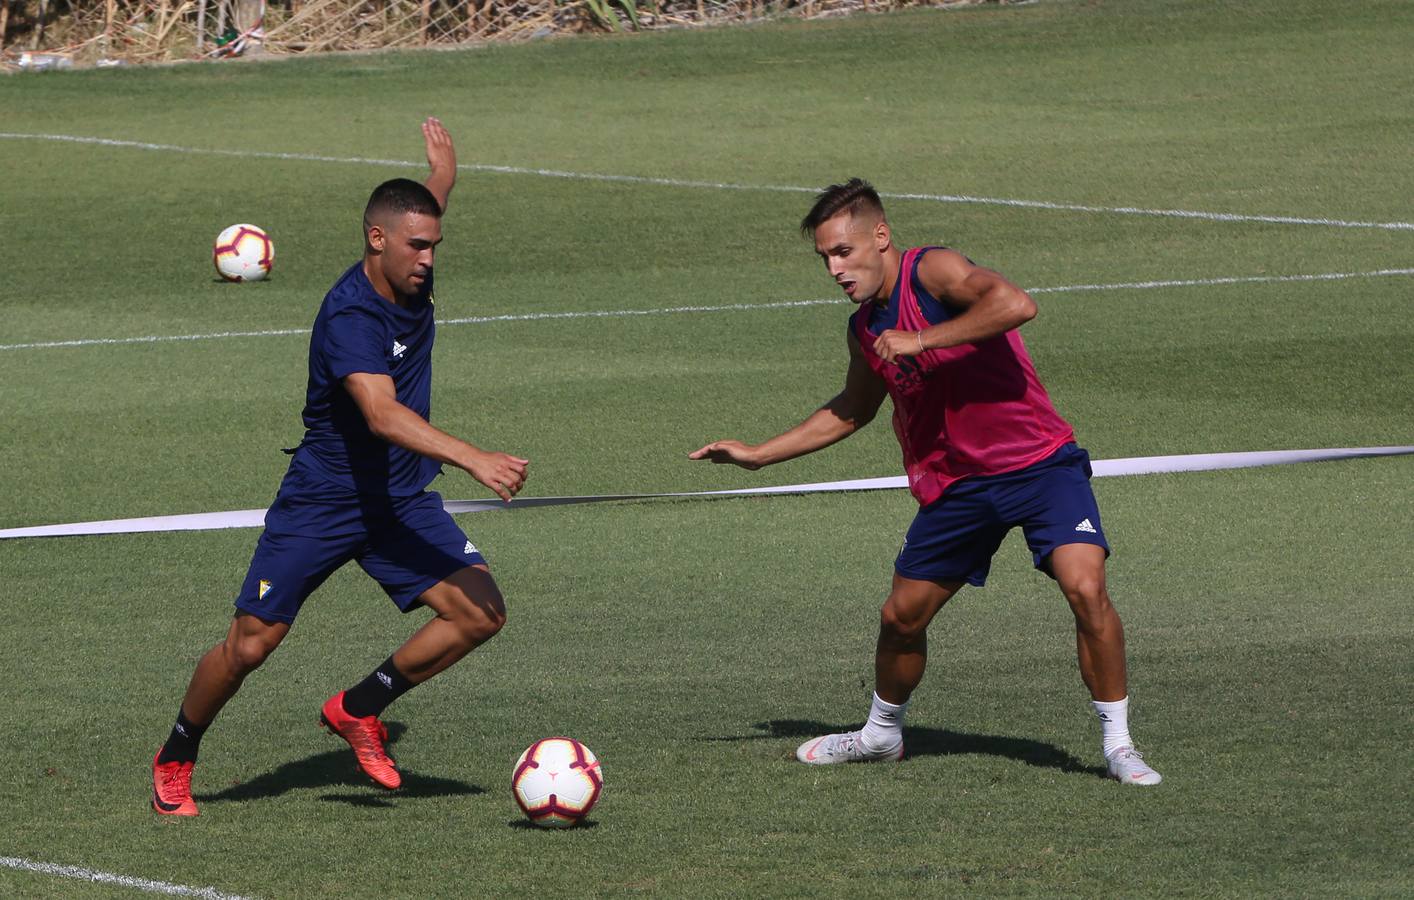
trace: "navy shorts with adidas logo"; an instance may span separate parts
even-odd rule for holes
[[[405,498],[383,497],[374,500],[351,493],[316,490],[310,478],[293,466],[266,518],[266,529],[259,538],[247,576],[234,605],[266,621],[292,623],[305,600],[338,568],[353,560],[378,583],[404,613],[420,605],[418,598],[424,591],[469,565],[486,565],[486,560],[448,514],[438,493],[426,491]]]
[[[1045,459],[1015,472],[966,478],[951,485],[940,499],[920,509],[909,529],[894,568],[899,575],[916,580],[961,581],[977,586],[984,586],[991,560],[1009,530],[1021,526],[1036,567],[1050,575],[1048,561],[1054,549],[1067,543],[1087,543],[1102,546],[1109,555],[1109,546],[1103,534],[1098,507],[1089,483],[1092,472],[1087,451],[1070,442]]]

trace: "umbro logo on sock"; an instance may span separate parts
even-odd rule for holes
[[[1098,532],[1087,517],[1076,525],[1074,530],[1077,532],[1084,532],[1094,534]]]
[[[477,549],[472,542],[468,540],[463,551],[464,555],[470,555],[476,553]]]
[[[395,358],[400,358],[401,356],[408,348],[395,339],[393,346],[392,353]]]

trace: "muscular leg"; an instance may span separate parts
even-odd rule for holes
[[[907,578],[895,573],[892,589],[882,608],[875,660],[876,685],[868,719],[861,731],[826,735],[807,741],[796,749],[798,761],[813,765],[900,759],[903,753],[902,728],[905,704],[921,680],[926,664],[926,629],[940,608],[962,587],[962,581],[930,581]]]
[[[895,573],[891,592],[882,607],[880,628],[876,650],[876,692],[881,699],[893,704],[904,704],[920,682],[925,669],[927,652],[926,631],[933,617],[962,586],[960,581],[930,581],[910,579]]]
[[[182,703],[182,711],[188,720],[202,727],[209,725],[223,707],[238,690],[246,676],[260,666],[289,632],[290,625],[282,622],[265,622],[250,613],[237,613],[231,624],[226,638],[209,650],[199,662],[193,674]]]
[[[1123,627],[1105,588],[1104,549],[1092,544],[1067,544],[1054,549],[1050,559],[1051,568],[1075,615],[1078,656],[1082,677],[1093,698],[1092,705],[1100,720],[1103,753],[1108,777],[1130,785],[1158,785],[1163,777],[1151,768],[1134,749],[1128,726],[1129,707]]]
[[[1082,677],[1094,700],[1103,702],[1118,701],[1127,696],[1127,682],[1124,635],[1121,621],[1109,598],[1105,583],[1105,549],[1097,545],[1077,543],[1057,547],[1051,554],[1050,567],[1075,616],[1078,658]]]
[[[462,569],[423,592],[418,598],[437,614],[417,631],[381,665],[360,682],[339,695],[340,703],[324,711],[325,718],[342,722],[340,711],[356,719],[375,717],[407,691],[451,665],[496,633],[505,622],[504,602],[485,565],[474,565]]]
[[[487,567],[479,565],[464,568],[426,591],[419,599],[437,614],[405,642],[392,656],[395,666],[413,685],[423,682],[455,663],[477,646],[494,636],[504,625],[506,616],[503,598]]]
[[[191,779],[202,735],[226,703],[238,690],[245,677],[265,660],[289,631],[289,624],[265,622],[248,613],[240,612],[232,621],[226,638],[207,652],[199,662],[192,676],[171,734],[153,759],[153,809],[161,815],[194,816],[200,814],[191,792]]]
[[[403,780],[385,746],[388,735],[386,726],[377,718],[388,705],[413,686],[422,683],[448,667],[498,632],[506,619],[503,599],[485,565],[465,566],[424,592],[419,599],[437,614],[414,633],[383,665],[354,687],[330,697],[321,711],[321,720],[327,728],[349,742],[359,766],[377,783],[390,790],[399,787]]]

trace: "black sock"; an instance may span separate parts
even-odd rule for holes
[[[379,715],[391,703],[414,686],[394,665],[391,656],[372,673],[362,681],[345,692],[343,700],[344,709],[349,715],[360,718]]]
[[[180,707],[177,717],[170,735],[160,752],[157,760],[159,763],[178,762],[196,762],[201,737],[210,725],[198,726],[187,719]]]

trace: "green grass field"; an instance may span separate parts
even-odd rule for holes
[[[418,169],[257,154],[420,161],[420,118],[444,119],[467,167],[456,189],[437,264],[442,317],[644,311],[652,314],[447,324],[439,332],[433,421],[455,434],[533,459],[527,496],[718,489],[899,474],[898,448],[884,418],[841,446],[757,474],[687,462],[685,454],[714,437],[760,440],[796,422],[839,388],[848,305],[768,306],[836,295],[795,225],[811,201],[807,189],[860,174],[887,192],[1328,220],[1322,225],[894,198],[887,203],[900,243],[949,243],[1028,288],[1352,274],[1359,277],[1035,293],[1042,313],[1023,333],[1052,396],[1095,457],[1412,443],[1410,274],[1363,275],[1414,266],[1414,228],[1357,225],[1414,222],[1407,1],[1051,0],[1018,7],[913,13],[444,52],[27,75],[0,79],[0,411],[0,527],[250,508],[269,503],[301,426],[306,334],[38,345],[308,328],[323,292],[359,252],[358,214],[374,183]],[[464,515],[459,523],[488,554],[511,609],[501,636],[388,710],[406,786],[386,795],[356,775],[346,749],[315,726],[320,702],[376,666],[422,617],[400,617],[356,567],[338,572],[207,735],[195,779],[200,819],[161,821],[148,808],[150,766],[197,657],[222,635],[257,533],[247,530],[0,541],[5,742],[0,855],[251,897],[658,896],[1410,896],[1411,584],[1414,458],[1096,480],[1112,542],[1111,590],[1128,626],[1134,733],[1165,784],[1129,790],[1099,778],[1098,736],[1075,665],[1070,613],[1013,535],[984,590],[965,590],[934,624],[931,668],[910,709],[909,758],[902,765],[819,770],[792,761],[803,737],[859,722],[867,710],[877,609],[914,504],[904,492],[616,503]],[[530,741],[559,732],[581,738],[603,759],[607,788],[588,828],[546,833],[524,825],[508,791],[512,762]],[[271,281],[235,287],[214,280],[208,243],[223,226],[245,220],[267,227],[278,247]],[[122,897],[136,889],[5,867],[0,896]],[[436,483],[449,499],[487,496],[456,473]],[[179,149],[18,138],[16,133],[96,137]],[[528,170],[638,177],[638,182],[545,176]],[[650,313],[679,306],[735,306],[733,311]]]

